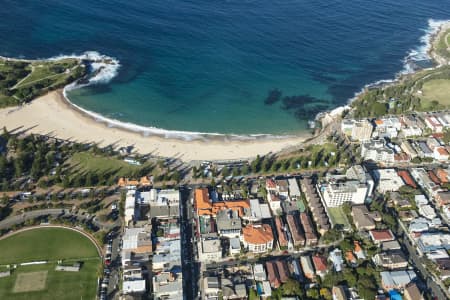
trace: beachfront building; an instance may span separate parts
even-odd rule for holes
[[[273,246],[274,237],[270,225],[264,224],[260,225],[248,225],[242,229],[243,234],[242,235],[242,241],[246,249],[251,252],[256,253],[263,253],[272,250]]]
[[[367,120],[362,120],[358,121],[355,121],[353,125],[351,135],[351,139],[354,141],[364,141],[369,140],[372,134],[373,128],[372,124]]]

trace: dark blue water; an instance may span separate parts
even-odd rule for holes
[[[371,0],[341,1],[274,0],[266,1],[182,0],[89,1],[85,0],[15,1],[3,0],[0,6],[0,55],[31,58],[41,58],[93,50],[119,59],[122,65],[119,74],[110,84],[87,87],[70,93],[71,100],[87,109],[124,121],[173,130],[230,133],[292,133],[302,131],[318,111],[335,107],[344,103],[367,83],[392,77],[404,68],[403,60],[410,50],[420,46],[420,39],[429,25],[429,19],[450,19],[450,1],[438,0]],[[269,105],[263,103],[269,90],[280,89],[283,96],[298,96]]]

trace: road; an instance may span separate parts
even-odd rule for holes
[[[436,280],[433,275],[429,273],[425,266],[424,259],[418,255],[417,251],[410,238],[403,222],[399,220],[400,227],[399,225],[400,236],[403,236],[399,240],[405,247],[409,253],[409,257],[412,261],[414,265],[420,272],[424,278],[428,287],[434,295],[439,299],[450,299],[450,295],[445,288],[440,280]]]
[[[28,220],[32,220],[36,218],[48,216],[57,217],[75,217],[79,221],[84,221],[91,220],[92,223],[99,228],[108,231],[120,225],[120,218],[118,218],[116,222],[112,223],[102,223],[95,219],[92,215],[86,214],[75,214],[66,209],[62,209],[47,209],[35,210],[26,212],[19,215],[11,216],[1,221],[0,222],[0,230],[5,229],[11,228],[12,226],[20,224]]]
[[[181,226],[182,231],[181,240],[183,250],[182,253],[182,260],[183,284],[184,298],[188,300],[192,300],[197,298],[198,292],[197,292],[200,286],[197,278],[199,277],[198,264],[196,262],[197,252],[197,246],[193,243],[194,233],[194,229],[192,225],[193,215],[193,209],[190,200],[193,197],[191,189],[184,188],[180,188],[181,196],[180,206]]]

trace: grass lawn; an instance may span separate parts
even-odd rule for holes
[[[74,231],[61,228],[40,228],[16,234],[0,241],[0,264],[11,264],[15,262],[24,262],[36,260],[49,260],[49,263],[40,265],[18,266],[9,277],[0,278],[0,299],[16,300],[45,299],[95,299],[97,284],[98,269],[101,265],[101,260],[97,253],[95,246],[89,239]],[[82,266],[79,272],[73,272],[55,271],[57,259],[63,259],[67,265],[80,261]],[[37,276],[41,276],[35,280],[40,284],[30,285],[28,278]],[[2,271],[6,269],[2,266]]]
[[[441,39],[437,42],[436,47],[436,51],[442,56],[446,58],[450,58],[450,53],[449,49],[450,41],[450,29],[443,34]]]
[[[100,259],[84,261],[82,267],[79,272],[69,272],[55,271],[56,264],[52,263],[43,265],[23,266],[13,271],[12,275],[8,277],[0,278],[0,299],[17,300],[71,299],[75,300],[84,299],[95,299],[97,284],[97,269],[101,260]],[[17,277],[21,274],[25,274],[33,272],[43,272],[47,271],[44,288],[38,291],[20,292],[14,293],[14,289]]]
[[[131,176],[135,172],[140,170],[143,168],[151,168],[152,164],[151,163],[147,163],[140,166],[131,165],[122,160],[116,158],[97,156],[91,153],[85,152],[79,152],[81,153],[76,153],[70,158],[69,163],[71,167],[75,170],[81,173],[87,172],[91,172],[99,174],[102,173],[114,173],[116,176],[121,177]]]
[[[67,76],[65,70],[74,66],[78,63],[76,59],[69,59],[65,60],[62,60],[58,62],[37,62],[33,63],[33,70],[16,88],[24,87],[30,84],[34,84],[42,80],[47,78],[52,80],[52,82],[57,81],[59,77],[66,78]]]
[[[422,100],[422,106],[427,107],[431,101],[436,100],[442,105],[446,106],[450,106],[450,79],[434,79],[428,81],[423,84],[421,100]]]
[[[339,224],[340,225],[341,225],[344,231],[350,230],[352,228],[351,227],[347,218],[341,207],[328,207],[327,209],[328,211],[331,223],[335,226]]]
[[[99,256],[94,245],[89,239],[74,231],[61,228],[38,228],[40,229],[31,230],[16,234],[0,241],[0,264],[8,264],[44,260],[72,259],[81,258],[90,258]]]

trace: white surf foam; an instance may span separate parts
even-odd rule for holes
[[[403,58],[403,69],[395,75],[394,79],[385,79],[379,80],[375,82],[367,84],[360,90],[354,93],[354,96],[348,100],[346,105],[338,107],[329,112],[330,114],[333,112],[340,112],[349,107],[353,101],[357,99],[368,88],[391,84],[397,82],[400,76],[413,73],[417,70],[413,67],[413,63],[432,59],[430,55],[430,51],[432,46],[432,41],[433,37],[437,34],[442,26],[446,24],[449,24],[450,20],[442,20],[428,19],[428,26],[421,30],[425,33],[419,38],[419,45],[415,47],[408,51],[407,55]],[[321,115],[318,115],[315,119],[320,118]]]

